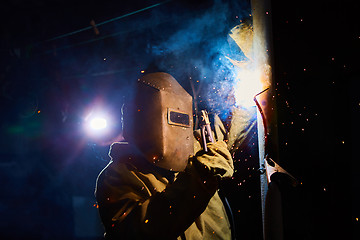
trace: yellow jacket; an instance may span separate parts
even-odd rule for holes
[[[159,239],[163,240],[170,239],[222,239],[231,240],[230,224],[223,204],[217,191],[218,187],[218,178],[225,174],[228,178],[233,172],[233,165],[230,153],[239,142],[245,139],[243,131],[244,126],[237,127],[237,133],[231,133],[227,135],[228,145],[221,141],[224,137],[225,131],[223,127],[215,124],[215,134],[220,141],[210,147],[211,155],[197,156],[190,160],[185,172],[176,173],[157,167],[143,159],[132,147],[124,143],[116,143],[111,146],[110,153],[111,161],[100,174],[97,181],[96,192],[100,215],[106,232],[105,239]],[[225,164],[217,162],[218,157],[226,159]]]

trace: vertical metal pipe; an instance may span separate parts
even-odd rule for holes
[[[261,72],[261,80],[264,89],[269,87],[269,90],[259,95],[257,99],[264,113],[267,128],[265,130],[262,117],[259,111],[257,115],[258,123],[259,162],[260,167],[265,169],[266,163],[266,155],[269,155],[275,162],[279,163],[278,150],[277,120],[276,116],[275,89],[273,81],[272,66],[272,37],[271,14],[271,4],[270,0],[251,0],[254,35],[253,43],[254,49],[254,60],[257,67]],[[260,175],[262,212],[263,230],[264,239],[279,240],[283,240],[283,232],[281,204],[281,196],[277,184],[270,183],[266,173]]]

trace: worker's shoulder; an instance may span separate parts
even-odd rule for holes
[[[111,159],[111,160],[116,162],[120,160],[126,160],[128,157],[129,156],[133,155],[134,149],[128,142],[115,142],[111,144],[108,155]]]

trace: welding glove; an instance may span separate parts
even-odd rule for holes
[[[201,176],[205,178],[212,177],[219,179],[232,177],[234,170],[233,160],[225,142],[223,141],[218,141],[214,143],[207,143],[208,152],[200,151],[194,156],[193,160],[193,164]]]
[[[214,116],[212,128],[214,138],[218,141],[222,140],[225,141],[230,152],[233,155],[238,149],[247,144],[254,134],[256,130],[256,108],[247,109],[239,107],[232,107],[227,118],[222,121],[218,115]],[[199,141],[201,140],[201,130],[194,130],[194,136],[195,140],[194,149],[195,152],[200,151],[202,147]]]

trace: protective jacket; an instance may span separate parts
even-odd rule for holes
[[[233,176],[233,164],[231,154],[234,150],[234,146],[238,146],[244,140],[255,123],[248,120],[239,125],[242,121],[237,121],[236,133],[228,134],[222,124],[215,120],[215,134],[218,142],[208,144],[208,153],[199,152],[194,156],[190,158],[185,171],[175,172],[158,167],[148,162],[134,147],[124,143],[114,143],[111,147],[109,154],[111,158],[110,162],[100,174],[97,181],[96,192],[100,215],[106,231],[105,239],[211,239],[222,239],[231,240],[230,224],[223,204],[217,191],[219,179]],[[222,140],[226,138],[228,145]]]

